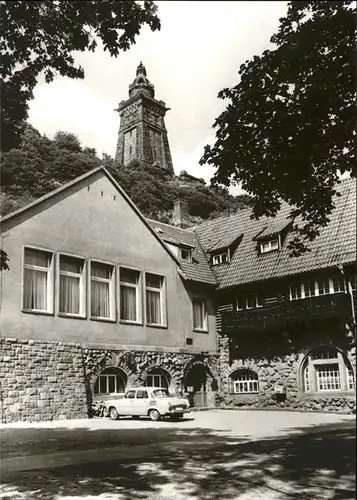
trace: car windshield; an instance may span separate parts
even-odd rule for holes
[[[156,390],[155,390],[151,393],[156,397],[168,397],[169,395],[169,394],[168,390],[164,389],[158,389]]]

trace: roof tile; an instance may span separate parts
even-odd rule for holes
[[[274,219],[262,218],[255,220],[250,218],[251,212],[250,208],[242,210],[231,216],[217,219],[203,223],[195,228],[196,233],[204,250],[208,252],[218,238],[223,239],[234,233],[244,232],[243,237],[230,263],[215,267],[214,269],[220,289],[227,288],[242,284],[297,274],[353,262],[356,260],[356,188],[354,179],[349,179],[341,182],[338,188],[341,196],[335,198],[335,208],[331,214],[330,221],[317,238],[309,244],[310,251],[303,254],[298,257],[291,257],[287,247],[293,236],[292,233],[288,233],[281,250],[262,254],[258,253],[257,235],[267,228],[272,227],[284,229],[291,208],[285,204]]]

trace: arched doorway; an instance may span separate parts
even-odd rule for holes
[[[184,389],[189,398],[190,406],[199,408],[206,407],[214,407],[214,395],[213,391],[215,390],[216,383],[207,368],[203,363],[197,363],[189,368],[184,378]]]

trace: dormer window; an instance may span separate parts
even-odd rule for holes
[[[181,246],[168,243],[166,243],[168,247],[175,256],[184,261],[191,262],[192,260],[192,249],[187,247],[181,247]]]
[[[229,262],[229,254],[228,250],[226,251],[212,256],[212,263],[213,265],[217,265],[227,263]]]
[[[180,256],[181,260],[183,260],[191,262],[192,258],[192,252],[190,249],[184,248],[180,248]]]
[[[285,218],[281,219],[272,219],[265,227],[264,226],[261,230],[253,239],[258,242],[258,249],[260,254],[272,252],[281,250],[286,237],[289,230],[291,228],[292,222],[289,218]]]
[[[273,239],[260,242],[260,252],[263,253],[267,253],[275,250],[279,250],[280,248],[279,242],[279,238],[275,238]]]

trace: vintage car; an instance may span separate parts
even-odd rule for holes
[[[149,416],[153,421],[157,421],[164,417],[170,417],[173,421],[183,417],[183,414],[189,412],[189,404],[188,400],[177,395],[169,393],[167,389],[160,387],[135,387],[127,390],[123,396],[115,399],[109,399],[105,400],[105,405],[111,419],[116,420],[121,416],[131,416],[138,419],[141,416]]]

